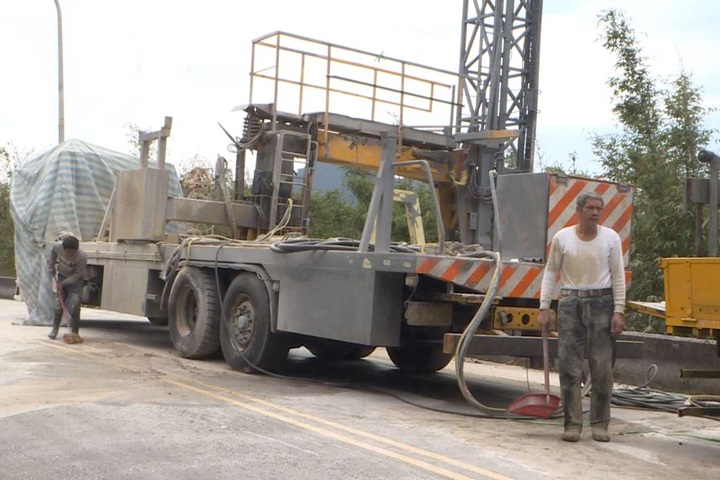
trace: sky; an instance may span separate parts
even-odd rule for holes
[[[194,164],[193,157],[205,159],[210,167],[219,154],[228,156],[228,139],[216,123],[220,122],[235,135],[240,135],[244,116],[232,108],[248,103],[251,40],[277,30],[457,72],[460,44],[462,0],[365,0],[361,3],[336,0],[279,0],[259,2],[223,0],[60,0],[63,22],[65,105],[65,135],[122,152],[130,151],[128,123],[150,130],[160,129],[166,115],[174,118],[167,159],[182,169]],[[720,62],[716,61],[720,38],[716,31],[720,9],[707,8],[711,2],[700,0],[673,1],[665,0],[553,0],[544,2],[540,62],[540,93],[537,136],[542,163],[569,165],[570,153],[576,153],[577,167],[592,172],[601,170],[591,153],[589,135],[617,132],[607,80],[613,73],[613,58],[600,47],[597,15],[605,8],[617,8],[625,13],[634,27],[656,78],[669,79],[683,67],[702,90],[705,107],[720,108]],[[0,0],[0,147],[10,143],[20,151],[41,153],[58,143],[57,15],[53,0]],[[720,113],[710,114],[706,126],[720,129]]]

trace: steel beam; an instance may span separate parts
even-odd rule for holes
[[[468,355],[498,356],[537,357],[542,356],[542,337],[531,337],[487,335],[475,335],[467,351]],[[632,358],[637,359],[643,357],[643,342],[617,340],[616,345],[616,358]],[[453,333],[444,335],[443,349],[444,353],[453,353],[461,335]],[[551,358],[557,358],[558,345],[557,338],[549,338],[549,354]]]
[[[223,202],[219,202],[185,198],[168,197],[166,207],[166,221],[174,221],[220,225],[228,225],[229,223],[225,205]],[[235,218],[235,223],[238,227],[245,228],[257,228],[258,224],[258,211],[254,205],[233,203],[232,207]]]
[[[720,378],[720,370],[699,370],[685,369],[681,369],[680,374],[680,378],[698,378],[707,379]]]

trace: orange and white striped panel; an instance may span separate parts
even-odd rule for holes
[[[416,269],[416,273],[430,276],[434,278],[466,287],[481,292],[486,292],[489,287],[495,264],[494,260],[456,257],[424,256],[419,256]],[[535,263],[521,262],[503,262],[503,270],[497,295],[504,297],[519,298],[539,298],[540,287],[544,265]]]
[[[627,268],[629,261],[629,254],[631,243],[631,220],[633,207],[632,196],[632,188],[622,191],[620,185],[614,183],[574,177],[566,177],[566,182],[558,181],[558,175],[551,175],[549,185],[548,234],[548,249],[553,236],[561,229],[577,223],[576,202],[577,196],[586,191],[594,191],[601,195],[605,205],[600,222],[604,226],[612,228],[619,234],[622,244],[624,261]]]

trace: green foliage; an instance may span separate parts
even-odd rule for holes
[[[367,212],[372,196],[374,185],[373,177],[365,170],[354,168],[345,168],[345,185],[352,197],[352,201],[346,200],[338,189],[324,192],[316,192],[312,194],[310,215],[311,219],[309,235],[316,238],[345,237],[357,239],[361,238]],[[396,183],[395,188],[414,191],[418,194],[426,241],[431,242],[437,241],[437,230],[435,222],[435,208],[433,202],[432,195],[428,186],[407,180],[401,180]],[[392,235],[392,241],[406,242],[410,241],[405,210],[405,206],[396,201],[393,206]]]
[[[15,276],[14,247],[14,225],[10,213],[10,179],[11,169],[14,162],[12,153],[5,147],[0,147],[0,276]]]
[[[633,224],[633,240],[630,269],[634,273],[627,297],[638,300],[655,300],[663,296],[663,277],[659,262],[662,257],[694,255],[694,213],[683,211],[684,178],[706,176],[706,167],[696,160],[696,152],[710,141],[713,131],[704,127],[703,120],[710,110],[703,107],[700,89],[693,84],[691,75],[681,69],[671,82],[661,88],[658,81],[651,76],[647,60],[643,55],[636,36],[627,19],[614,9],[601,13],[600,24],[603,29],[602,39],[604,47],[615,56],[616,75],[608,80],[615,102],[613,110],[621,126],[621,132],[592,138],[593,149],[603,168],[603,176],[611,180],[632,184],[635,188]]]
[[[358,209],[347,202],[339,190],[336,189],[324,192],[317,192],[312,194],[311,202],[309,236],[317,238],[345,237],[359,239],[361,235],[363,225],[358,222]]]

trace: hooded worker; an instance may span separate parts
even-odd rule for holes
[[[87,257],[85,252],[79,248],[79,242],[77,238],[71,235],[65,237],[52,247],[48,264],[51,276],[56,281],[57,291],[55,298],[53,326],[51,332],[47,335],[51,339],[55,339],[58,334],[60,323],[65,312],[70,316],[70,325],[71,333],[62,338],[67,343],[79,343],[83,341],[79,334],[81,296],[87,267]]]

